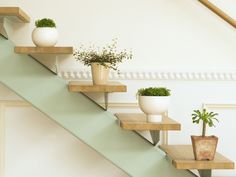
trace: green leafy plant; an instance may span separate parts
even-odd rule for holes
[[[137,95],[140,96],[170,96],[171,94],[170,95],[170,90],[164,87],[151,87],[147,88],[142,88],[138,90]]]
[[[43,18],[43,19],[36,20],[35,22],[35,26],[38,27],[52,27],[53,28],[54,27],[55,29],[56,25],[55,22],[51,19],[47,18]]]
[[[219,122],[217,118],[215,117],[218,116],[218,113],[211,112],[207,112],[207,110],[205,109],[201,110],[203,111],[199,110],[194,110],[192,114],[192,122],[198,124],[202,121],[203,123],[202,131],[202,135],[203,137],[206,136],[206,126],[208,125],[210,127],[216,126],[214,125],[214,121],[215,121]]]
[[[82,44],[79,49],[74,51],[73,55],[76,60],[82,62],[85,66],[89,66],[93,63],[98,63],[104,66],[112,69],[119,72],[117,64],[120,63],[122,63],[124,59],[132,59],[132,52],[127,50],[117,51],[117,39],[113,39],[111,44],[108,44],[101,49],[101,51],[99,47],[95,48],[94,46],[90,46],[87,48],[85,48]]]

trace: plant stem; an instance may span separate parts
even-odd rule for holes
[[[206,123],[204,121],[203,123],[202,136],[205,137],[206,133]]]

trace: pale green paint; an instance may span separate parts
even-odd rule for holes
[[[136,177],[189,177],[193,176],[189,172],[175,169],[166,159],[164,153],[156,147],[154,147],[134,133],[129,131],[124,131],[117,125],[115,117],[110,113],[104,111],[81,94],[68,92],[66,81],[53,74],[30,57],[25,55],[14,54],[13,45],[11,42],[0,37],[0,81],[16,93],[22,97],[63,127],[69,131],[75,136],[93,148],[102,155],[131,176]]]

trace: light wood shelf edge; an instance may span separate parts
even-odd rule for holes
[[[166,116],[163,117],[163,121],[159,123],[152,123],[146,122],[146,119],[144,114],[140,113],[117,113],[115,115],[120,122],[120,127],[125,130],[138,131],[146,130],[150,131],[155,130],[167,131],[171,130],[172,131],[176,131],[181,130],[181,124],[170,118]]]
[[[105,92],[109,93],[114,92],[126,92],[127,90],[127,86],[122,84],[118,82],[108,82],[108,84],[106,85],[93,85],[92,82],[74,81],[70,81],[68,86],[69,90],[69,91],[74,92]]]
[[[17,16],[21,21],[25,23],[29,23],[30,22],[30,18],[21,8],[17,7],[0,7],[0,14],[8,16]]]
[[[73,47],[34,47],[20,46],[16,46],[14,49],[15,53],[22,54],[72,54],[73,52]]]
[[[208,0],[199,0],[199,2],[200,2],[208,8],[219,16],[234,27],[236,28],[236,20],[235,20],[224,12],[219,8],[212,3]]]
[[[159,148],[164,151],[171,160],[173,165],[176,169],[186,169],[184,170],[191,169],[195,169],[202,170],[207,169],[205,170],[212,169],[234,169],[234,162],[230,160],[222,155],[220,153],[216,152],[215,159],[212,161],[195,161],[194,158],[193,154],[192,147],[191,145],[160,145]]]

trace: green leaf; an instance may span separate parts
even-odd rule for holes
[[[207,112],[207,110],[205,109],[201,109],[203,110],[193,110],[193,113],[191,114],[192,118],[192,122],[198,124],[201,122],[205,123],[207,126],[211,127],[215,126],[214,122],[219,122],[219,120],[215,117],[218,116],[218,113],[211,112]]]

